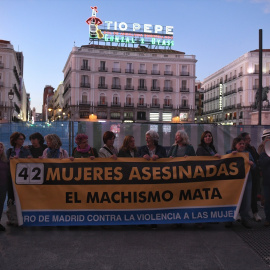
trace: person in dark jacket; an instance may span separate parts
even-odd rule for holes
[[[144,158],[147,160],[151,160],[149,159],[155,160],[159,158],[163,158],[167,157],[166,153],[166,149],[162,146],[158,144],[159,136],[157,132],[153,130],[150,130],[146,132],[146,143],[148,143],[144,146],[140,147],[139,152],[139,156]]]
[[[260,171],[258,165],[259,154],[257,152],[254,146],[251,146],[251,138],[249,133],[245,132],[244,132],[239,135],[244,138],[245,144],[245,150],[249,152],[251,154],[256,165],[256,169],[252,170],[251,169],[252,181],[252,185],[251,202],[252,218],[254,218],[257,222],[261,221],[261,218],[258,213],[257,198],[260,185]]]
[[[220,156],[217,152],[213,143],[213,137],[211,132],[209,131],[204,131],[201,136],[200,143],[197,149],[196,154],[198,156],[215,156],[220,157]]]
[[[126,136],[125,136],[122,147],[120,149],[118,155],[118,157],[139,157],[139,154],[136,146],[135,145],[135,140],[133,136],[129,135],[128,135]]]
[[[42,156],[43,152],[47,147],[46,143],[45,145],[44,142],[44,138],[41,133],[35,132],[37,133],[34,133],[29,136],[29,140],[30,140],[32,145],[29,145],[28,148],[33,158],[38,158]]]
[[[98,157],[98,154],[96,149],[92,147],[88,144],[88,136],[85,134],[78,134],[75,138],[75,142],[77,145],[78,146],[74,148],[72,153],[72,157],[77,158],[89,158],[93,160],[96,157]]]
[[[183,130],[178,130],[175,135],[175,144],[171,147],[167,156],[173,158],[173,157],[177,157],[196,156],[195,151],[193,147],[189,142],[189,139],[187,133]]]

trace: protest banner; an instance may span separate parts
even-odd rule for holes
[[[155,161],[148,161],[142,158],[119,158],[115,160],[108,158],[97,158],[93,160],[85,158],[72,161],[68,159],[11,159],[11,170],[17,210],[19,225],[32,226],[110,225],[188,223],[233,221],[238,213],[249,171],[248,154],[244,153],[223,155],[221,159],[214,157],[163,158]]]

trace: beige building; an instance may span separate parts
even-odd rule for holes
[[[179,116],[182,122],[190,122],[194,121],[195,109],[195,80],[196,60],[194,55],[186,55],[182,52],[174,50],[154,49],[148,49],[144,47],[133,48],[127,47],[93,45],[87,45],[79,47],[73,47],[68,58],[63,70],[64,74],[64,107],[63,111],[69,119],[76,120],[89,119],[89,115],[95,114],[100,121],[134,121],[139,122],[152,121],[161,122],[172,121],[173,116]]]
[[[23,53],[15,51],[12,44],[8,41],[0,40],[0,123],[4,122],[17,121],[25,121],[29,120],[30,110],[30,95],[26,93],[23,77]]]
[[[204,122],[213,123],[217,123],[229,125],[242,125],[259,124],[255,119],[258,115],[258,109],[255,102],[256,96],[259,86],[259,50],[254,50],[245,54],[226,66],[204,79],[202,86],[204,94],[203,115]],[[263,78],[262,83],[263,87],[270,87],[270,49],[265,49],[263,52]],[[263,96],[263,111],[262,115],[267,115],[270,107],[269,106],[270,91]],[[263,119],[262,124],[270,124],[266,123]]]

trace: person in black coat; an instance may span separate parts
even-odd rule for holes
[[[220,157],[220,156],[217,152],[213,143],[213,136],[211,132],[209,131],[204,131],[201,136],[200,142],[201,142],[198,147],[196,153],[197,156],[215,156]]]
[[[118,155],[118,157],[139,157],[139,154],[136,146],[135,145],[135,140],[133,136],[132,135],[128,135],[126,136],[125,136],[122,147],[120,149]]]
[[[155,160],[159,158],[163,158],[167,157],[166,153],[166,149],[162,146],[158,144],[159,136],[157,132],[152,130],[150,130],[146,132],[146,143],[148,143],[144,146],[140,147],[139,152],[139,156],[144,158],[148,160],[153,159],[151,160]]]

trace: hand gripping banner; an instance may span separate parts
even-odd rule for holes
[[[115,225],[155,224],[213,222],[234,221],[239,210],[249,171],[248,154],[244,153],[223,155],[220,159],[213,157],[164,158],[156,161],[148,161],[142,158],[119,158],[115,160],[108,158],[97,158],[93,160],[80,158],[73,161],[66,159],[12,159],[10,163],[19,225],[30,226]]]

